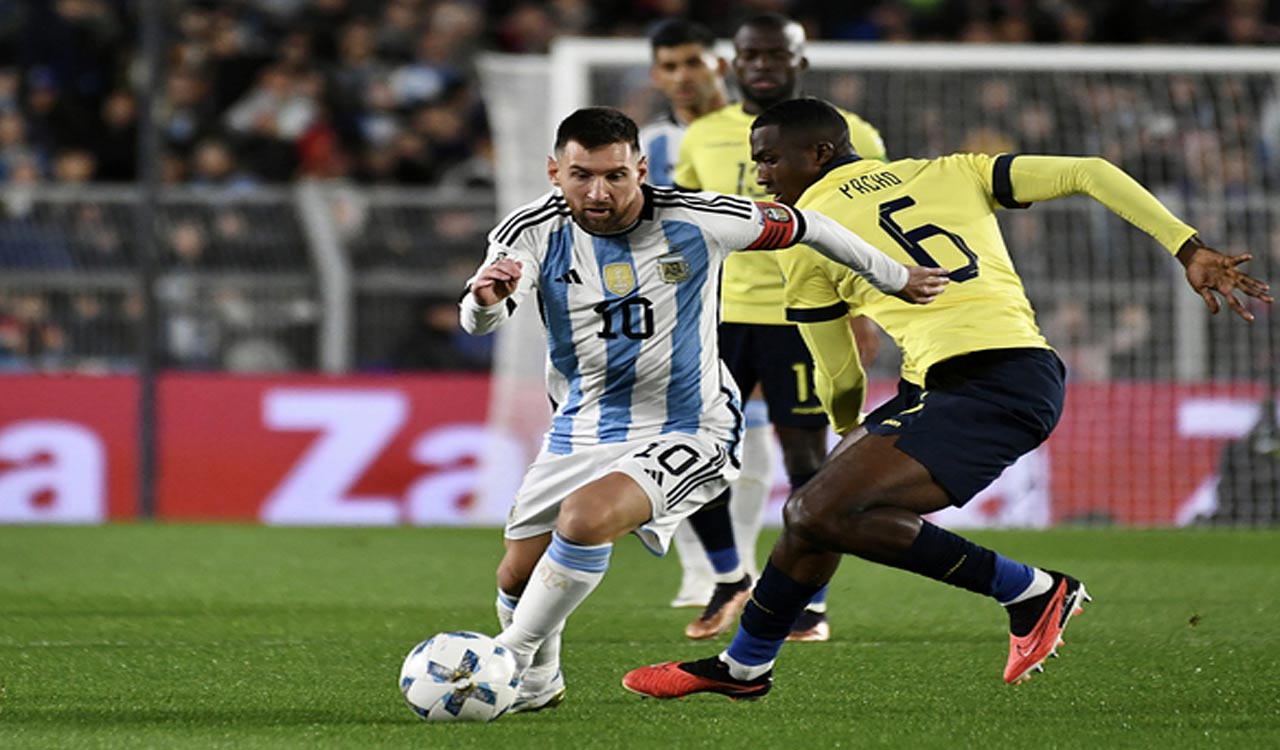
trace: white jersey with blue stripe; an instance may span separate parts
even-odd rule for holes
[[[641,128],[639,136],[642,153],[648,158],[649,183],[658,186],[674,186],[674,169],[678,160],[680,143],[688,126],[681,123],[671,113],[665,117],[654,121]]]
[[[505,301],[508,313],[535,291],[548,339],[547,386],[555,410],[546,448],[552,453],[571,454],[575,447],[643,439],[663,434],[708,432],[735,450],[742,425],[739,390],[719,358],[716,333],[719,320],[718,283],[722,261],[733,250],[749,247],[786,247],[794,242],[803,225],[787,207],[716,193],[692,193],[645,185],[642,217],[630,231],[612,236],[593,235],[574,223],[564,197],[556,190],[512,212],[491,232],[485,266],[505,256],[522,263],[522,278],[515,293]]]

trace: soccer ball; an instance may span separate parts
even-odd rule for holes
[[[405,659],[400,673],[399,686],[410,708],[423,720],[435,722],[482,722],[493,721],[509,709],[516,698],[518,682],[517,665],[511,652],[487,636],[479,633],[461,631],[440,633],[416,645]]]

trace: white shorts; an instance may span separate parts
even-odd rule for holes
[[[634,532],[653,554],[661,556],[666,553],[675,529],[683,519],[727,490],[739,471],[723,443],[708,436],[671,433],[656,438],[575,448],[572,454],[564,455],[550,454],[544,447],[530,467],[518,491],[505,528],[505,537],[514,540],[529,538],[554,531],[560,506],[568,495],[580,487],[613,472],[621,472],[635,480],[645,491],[652,507],[652,517]]]

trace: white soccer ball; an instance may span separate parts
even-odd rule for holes
[[[435,722],[486,722],[495,720],[510,708],[516,697],[518,682],[517,665],[511,652],[486,635],[474,632],[461,631],[440,633],[416,645],[405,659],[400,673],[399,686],[410,708],[423,720]]]

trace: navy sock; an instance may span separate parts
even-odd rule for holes
[[[803,584],[789,577],[770,562],[766,566],[752,593],[742,616],[738,630],[727,651],[729,656],[743,665],[760,665],[774,659],[805,606],[821,587]]]
[[[730,492],[726,491],[690,516],[689,521],[696,535],[703,546],[716,573],[727,573],[737,568],[740,562],[735,542],[728,504]]]
[[[919,534],[908,551],[901,567],[915,573],[984,595],[992,595],[997,569],[997,555],[991,550],[975,544],[955,534],[924,520]]]

